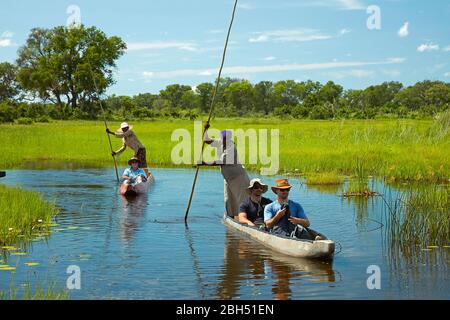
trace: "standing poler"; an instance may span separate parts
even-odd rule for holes
[[[123,144],[121,148],[114,152],[113,150],[112,155],[115,156],[120,155],[126,148],[127,146],[134,150],[134,155],[140,162],[141,168],[143,168],[148,178],[152,175],[147,166],[146,155],[146,149],[144,145],[140,142],[135,134],[132,130],[133,127],[126,122],[122,122],[119,128],[116,132],[112,132],[107,127],[106,132],[113,135],[118,138],[123,138]]]

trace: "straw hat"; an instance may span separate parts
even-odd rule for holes
[[[140,166],[141,161],[136,157],[131,157],[133,158],[129,159],[128,163],[130,166],[133,161],[137,161],[139,164]]]
[[[256,183],[262,186],[263,188],[263,193],[267,192],[268,190],[268,185],[264,184],[259,178],[255,178],[250,181],[250,184],[247,189],[247,192],[250,193],[250,190],[253,188],[255,183]]]
[[[289,183],[288,179],[277,179],[276,181],[276,185],[271,187],[272,190],[275,194],[277,189],[289,189],[293,187],[289,184]]]
[[[122,124],[121,122],[120,128],[116,131],[121,132],[123,132],[123,128],[128,127],[129,127],[129,130],[132,130],[133,126],[130,126],[127,122],[123,122]]]

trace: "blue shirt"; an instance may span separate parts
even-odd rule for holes
[[[301,205],[291,200],[288,201],[290,216],[304,219],[308,219]],[[264,221],[267,221],[273,218],[276,214],[281,208],[281,204],[276,200],[270,204],[266,205],[264,211]]]
[[[144,170],[141,168],[136,169],[138,170],[133,170],[133,168],[131,167],[126,169],[125,170],[123,174],[123,175],[128,176],[130,178],[135,179],[141,174],[146,177],[147,177]]]

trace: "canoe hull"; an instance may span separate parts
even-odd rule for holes
[[[332,259],[335,249],[335,245],[334,241],[326,239],[327,240],[319,240],[315,241],[299,239],[295,239],[278,236],[246,225],[242,225],[226,215],[224,215],[223,221],[225,225],[236,230],[240,231],[269,248],[273,250],[292,257],[312,259]],[[319,235],[324,236],[319,233]]]
[[[153,176],[149,176],[151,177],[144,182],[137,183],[133,185],[122,183],[121,187],[120,188],[120,194],[124,196],[136,196],[140,194],[144,194],[148,192],[149,186],[154,180]]]

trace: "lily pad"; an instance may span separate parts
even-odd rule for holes
[[[35,262],[26,262],[25,265],[31,267],[39,265],[39,263]]]
[[[22,256],[26,255],[28,253],[22,252],[12,252],[11,255]]]
[[[12,271],[16,270],[16,267],[8,266],[9,267],[0,268],[0,271]]]
[[[1,248],[9,251],[18,250],[18,248],[11,246],[2,246]]]

